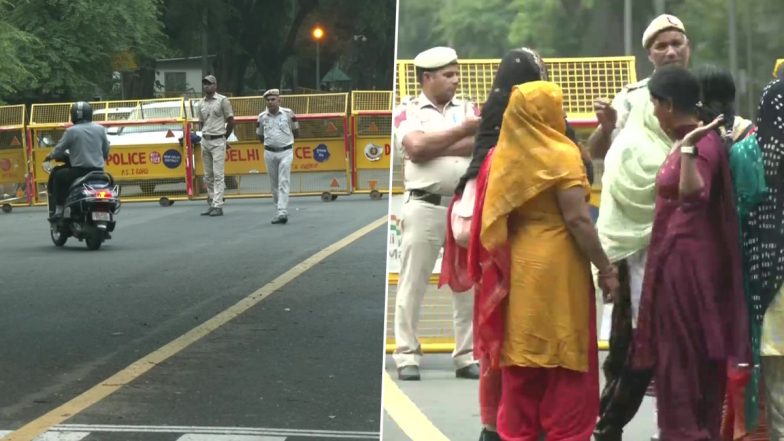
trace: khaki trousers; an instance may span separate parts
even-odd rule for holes
[[[446,234],[447,208],[411,198],[407,195],[402,210],[401,267],[395,306],[394,327],[396,347],[393,357],[398,368],[410,365],[419,366],[422,356],[421,347],[416,335],[421,307],[427,287]],[[455,349],[452,355],[455,368],[462,368],[475,362],[472,349],[473,341],[473,290],[465,293],[453,294],[453,327],[455,342]]]
[[[204,137],[201,142],[202,156],[204,167],[205,179],[209,197],[212,202],[212,206],[216,208],[222,208],[224,203],[225,180],[224,169],[225,165],[226,141],[224,138],[213,139],[209,140]]]

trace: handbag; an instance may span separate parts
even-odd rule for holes
[[[462,247],[467,248],[470,235],[473,212],[476,199],[476,180],[475,178],[468,181],[465,186],[462,196],[453,206],[450,220],[451,224],[452,233],[456,243]]]

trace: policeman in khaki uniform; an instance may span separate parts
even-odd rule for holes
[[[419,367],[422,355],[416,332],[422,301],[446,234],[447,206],[460,177],[464,174],[470,161],[475,133],[479,122],[474,105],[454,98],[459,78],[456,51],[446,47],[436,47],[418,54],[414,60],[422,93],[416,98],[398,108],[394,120],[394,144],[404,159],[405,192],[402,216],[401,264],[395,311],[395,332],[396,348],[393,356],[397,366],[399,380],[420,380]],[[452,295],[455,341],[453,358],[457,378],[479,378],[479,369],[473,357],[472,321],[473,293],[467,292]]]
[[[594,104],[599,125],[588,141],[593,158],[605,158],[600,210],[597,222],[597,228],[602,246],[610,260],[619,267],[621,287],[614,301],[609,353],[603,365],[606,382],[601,398],[600,415],[594,434],[596,441],[621,441],[624,426],[633,418],[641,403],[652,376],[652,372],[631,370],[628,358],[638,311],[648,247],[654,214],[656,173],[671,149],[672,141],[661,128],[654,114],[647,79],[626,86],[612,101],[601,100]],[[684,24],[675,16],[663,14],[654,19],[644,31],[642,43],[655,70],[671,64],[688,68],[691,51]]]
[[[265,151],[264,155],[265,163],[271,182],[272,197],[276,212],[271,222],[273,224],[286,224],[288,219],[287,207],[289,198],[290,182],[290,176],[293,159],[293,150],[294,140],[299,131],[299,124],[295,115],[291,109],[280,106],[280,91],[276,89],[269,89],[263,95],[266,101],[267,109],[258,116],[256,133],[259,140],[264,146]]]
[[[217,93],[217,81],[214,75],[207,75],[202,79],[202,84],[205,95],[199,106],[198,115],[202,132],[201,146],[205,177],[208,190],[208,199],[209,209],[201,214],[214,217],[223,215],[223,205],[225,185],[225,178],[224,174],[226,149],[228,148],[226,141],[233,131],[234,123],[234,116],[231,104],[226,96]]]

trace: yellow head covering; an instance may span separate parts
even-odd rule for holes
[[[545,81],[535,81],[516,86],[513,90],[505,112],[498,143],[492,160],[483,210],[481,240],[485,248],[492,249],[506,242],[508,215],[539,194],[549,189],[565,178],[573,179],[575,161],[582,164],[578,147],[565,134],[565,116],[562,105],[563,99],[562,91],[557,84]],[[588,186],[583,166],[582,177],[584,187]]]

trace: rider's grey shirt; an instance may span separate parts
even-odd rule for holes
[[[76,124],[66,130],[63,136],[55,147],[51,155],[53,159],[62,160],[66,159],[65,150],[68,148],[71,167],[103,168],[108,157],[110,143],[107,136],[105,128],[93,122]]]

